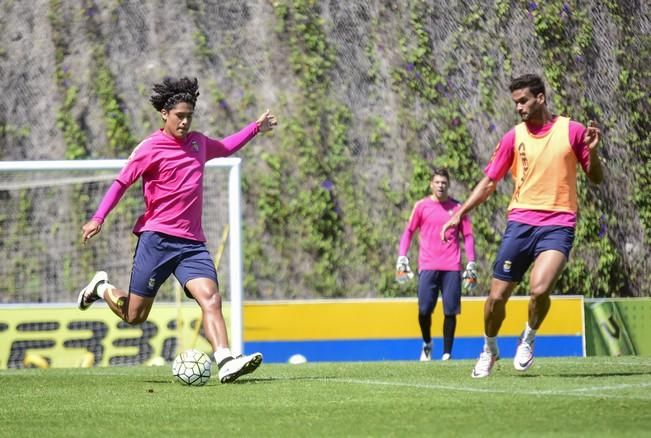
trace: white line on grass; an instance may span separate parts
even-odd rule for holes
[[[633,388],[651,387],[651,382],[647,382],[647,383],[627,384],[610,385],[606,386],[589,387],[570,389],[563,391],[563,393],[568,392],[574,392],[578,393],[583,392],[604,391],[615,390],[619,390]],[[549,393],[554,394],[556,390],[545,390],[543,391],[539,391],[540,394],[545,394]]]
[[[550,358],[542,358],[539,360],[554,364],[571,365],[579,365],[585,367],[598,367],[603,366],[604,363],[608,363],[608,358],[602,362],[598,361],[591,362],[584,359],[574,360],[563,359],[557,361]],[[651,358],[644,358],[638,357],[640,360],[628,362],[619,359],[615,362],[618,367],[623,366],[631,366],[635,367],[646,366],[651,365]]]
[[[596,394],[591,394],[590,392],[598,391],[619,390],[646,387],[650,387],[651,383],[637,383],[635,384],[627,384],[579,388],[568,390],[535,390],[517,389],[518,394],[537,396],[543,395],[560,396],[572,396],[592,398],[639,400],[651,400],[651,396],[611,394],[604,393]],[[381,381],[373,380],[351,379],[330,378],[323,381],[330,382],[345,383],[367,385],[390,386],[409,387],[423,389],[431,389],[478,393],[509,394],[513,394],[513,389],[483,388],[464,386],[460,386],[433,384],[425,384]]]

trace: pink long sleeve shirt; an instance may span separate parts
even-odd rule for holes
[[[460,235],[464,237],[464,246],[468,261],[475,261],[474,241],[471,222],[467,216],[463,216],[458,228],[448,230],[446,234],[447,242],[443,242],[440,237],[441,228],[450,218],[453,213],[460,208],[461,204],[457,201],[451,198],[443,202],[427,197],[417,202],[400,240],[399,256],[407,256],[413,234],[418,230],[420,234],[419,244],[418,271],[428,270],[461,271],[461,260]]]
[[[168,135],[162,129],[155,132],[143,141],[135,148],[124,167],[102,200],[93,218],[101,223],[117,204],[128,188],[140,178],[142,178],[145,212],[137,221],[132,231],[138,235],[145,231],[153,231],[202,242],[206,241],[202,226],[203,190],[204,163],[214,158],[230,156],[241,148],[258,133],[258,125],[253,122],[240,131],[221,140],[213,139],[194,131],[189,133],[183,141]]]

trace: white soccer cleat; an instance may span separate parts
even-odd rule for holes
[[[441,358],[442,361],[447,361],[451,359],[451,355],[448,353],[444,353]]]
[[[484,350],[480,355],[478,360],[475,366],[472,371],[471,376],[474,378],[482,378],[490,376],[493,367],[496,361],[499,360],[499,354],[493,354],[492,352]]]
[[[244,356],[242,355],[225,359],[219,365],[219,370],[218,375],[221,383],[231,383],[243,375],[251,373],[257,369],[262,362],[263,358],[262,353],[255,353],[253,354]]]
[[[527,343],[522,337],[517,347],[513,363],[516,370],[521,371],[526,371],[532,365],[534,361],[533,348],[533,340],[531,343]]]
[[[97,288],[100,284],[108,282],[108,277],[106,272],[102,271],[98,271],[94,276],[88,285],[82,289],[79,293],[78,298],[78,308],[83,311],[88,309],[94,302],[100,299],[100,297],[97,292]]]
[[[431,352],[432,348],[430,343],[430,345],[424,343],[421,353],[420,357],[420,361],[430,361],[431,359]]]

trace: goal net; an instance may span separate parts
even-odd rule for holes
[[[131,230],[144,208],[140,183],[134,184],[107,218],[100,234],[83,245],[81,237],[81,227],[92,216],[105,193],[124,164],[125,160],[72,160],[68,161],[36,161],[0,162],[0,198],[2,205],[0,216],[0,304],[55,303],[75,303],[78,293],[98,269],[108,271],[111,283],[123,289],[128,289],[133,254],[137,240]],[[240,158],[223,158],[207,162],[204,183],[203,227],[207,238],[207,245],[213,256],[218,252],[227,227],[228,237],[217,269],[220,283],[220,291],[231,304],[231,341],[235,350],[241,343],[241,312],[242,278],[240,186]],[[176,302],[179,286],[172,276],[160,289],[157,301]]]

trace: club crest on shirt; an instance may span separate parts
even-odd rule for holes
[[[507,273],[511,271],[512,262],[510,260],[506,260],[503,264],[503,268],[504,272],[508,272]]]
[[[199,150],[199,145],[197,141],[196,140],[192,140],[191,144],[193,151],[198,152]]]

